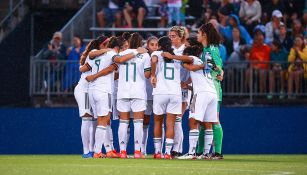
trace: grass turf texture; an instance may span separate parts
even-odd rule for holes
[[[155,160],[150,158],[143,160],[125,159],[127,160],[117,159],[82,159],[80,155],[0,155],[0,174],[3,175],[27,174],[36,175],[44,175],[49,174],[60,175],[81,174],[79,175],[92,174],[100,175],[105,174],[111,175],[115,174],[128,175],[137,175],[141,174],[150,175],[156,175],[165,174],[169,175],[173,174],[180,175],[186,175],[190,174],[195,175],[202,174],[211,175],[247,175],[245,174],[274,175],[307,174],[307,155],[226,155],[224,160]]]

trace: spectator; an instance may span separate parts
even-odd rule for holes
[[[218,10],[218,15],[220,22],[223,26],[226,26],[227,22],[227,19],[229,15],[234,13],[234,7],[230,1],[228,0],[222,0],[221,4]]]
[[[173,23],[175,20],[176,24],[176,25],[180,25],[181,21],[180,14],[180,10],[182,6],[182,0],[165,0],[167,1],[168,13],[167,11],[168,15],[168,27],[173,26]]]
[[[182,7],[180,9],[180,17],[181,25],[184,26],[186,25],[186,20],[185,22],[186,18],[185,20],[186,16],[186,7],[188,4],[189,0],[182,0]]]
[[[160,2],[159,13],[161,17],[160,23],[160,27],[166,27],[168,19],[168,13],[167,0],[161,0]],[[163,32],[158,33],[162,36],[163,34],[164,36],[164,32]]]
[[[143,21],[145,16],[147,12],[147,8],[143,0],[126,0],[125,2],[124,9],[123,11],[124,15],[127,25],[128,28],[132,28],[132,18],[136,16],[137,18],[137,27],[142,28],[143,26]]]
[[[225,44],[227,50],[228,56],[229,54],[228,62],[231,61],[238,61],[240,49],[240,47],[246,44],[246,41],[241,37],[240,32],[241,34],[239,27],[233,27],[232,30],[232,35],[231,39],[226,41]]]
[[[109,24],[113,25],[112,24],[114,21],[115,23],[115,27],[120,27],[121,25],[121,17],[122,13],[121,12],[123,5],[123,0],[103,0],[103,9],[99,12],[97,13],[97,17],[98,23],[100,27],[104,27]]]
[[[293,39],[289,36],[287,32],[287,28],[286,25],[282,24],[279,27],[279,34],[274,36],[274,38],[280,42],[282,47],[283,47],[288,51],[286,52],[290,52],[290,50],[293,44]]]
[[[268,99],[272,99],[273,97],[273,93],[275,90],[275,80],[276,76],[279,76],[280,80],[280,92],[279,99],[283,99],[285,96],[285,75],[287,68],[287,64],[288,54],[289,54],[285,48],[283,47],[282,46],[279,40],[273,40],[271,48],[270,58],[272,62],[270,67],[269,78],[269,85],[270,93],[267,97]]]
[[[47,88],[49,82],[49,86],[54,90],[60,91],[60,83],[62,80],[62,72],[60,63],[57,63],[57,61],[66,59],[66,48],[62,42],[62,33],[60,32],[55,32],[52,39],[48,44],[48,45],[44,47],[42,57],[45,60],[49,60],[50,62],[46,65],[51,67],[47,68],[46,67],[46,72],[44,72],[44,88]]]
[[[274,35],[279,35],[279,29],[281,25],[283,25],[283,23],[281,21],[282,17],[283,17],[282,13],[278,10],[274,10],[272,13],[272,21],[268,22],[266,25],[266,31],[265,35],[266,35],[265,41],[267,44],[271,44],[274,38]]]
[[[259,24],[261,17],[262,9],[260,4],[258,0],[245,0],[247,1],[242,1],[241,4],[239,14],[240,17],[243,22],[244,25],[246,26],[249,33],[252,33],[255,26]]]
[[[304,29],[300,20],[296,19],[298,20],[294,20],[293,22],[292,31],[292,35],[293,39],[296,38],[297,35],[302,35],[304,33]]]
[[[240,21],[237,15],[232,14],[232,15],[229,16],[228,22],[228,26],[224,27],[220,27],[220,31],[224,37],[228,40],[232,40],[233,32],[233,28],[236,27],[240,30],[240,37],[242,37],[245,41],[245,43],[250,44],[252,44],[252,39],[250,35],[245,28],[245,27],[240,24]]]
[[[301,81],[303,77],[307,77],[307,63],[303,63],[307,61],[307,49],[305,44],[304,43],[304,39],[302,35],[297,35],[295,38],[293,47],[291,48],[290,53],[288,57],[288,61],[290,64],[288,68],[289,75],[288,80],[288,98],[291,99],[296,98],[293,94],[293,86],[295,86],[295,93],[298,94],[300,89],[301,84],[302,82]]]
[[[269,67],[269,64],[267,63],[252,63],[255,62],[266,62],[270,61],[270,47],[264,43],[265,33],[265,28],[263,25],[260,25],[256,26],[254,34],[254,42],[252,46],[250,54],[251,68],[255,70],[258,72],[259,82],[259,92],[261,93],[265,92],[265,80],[266,80],[265,76]]]
[[[307,35],[307,9],[304,10],[303,19],[304,32],[304,36]],[[307,2],[307,1],[306,0],[306,2]]]
[[[75,35],[73,39],[73,46],[67,49],[67,59],[68,61],[65,68],[65,72],[64,76],[63,87],[64,91],[66,92],[74,86],[78,81],[80,77],[79,67],[79,63],[80,57],[84,50],[85,50],[85,46],[83,42],[81,37],[77,35]]]
[[[284,0],[274,0],[268,1],[266,0],[264,5],[263,7],[262,18],[262,22],[265,23],[270,22],[268,21],[272,18],[272,14],[274,10],[280,10],[278,11],[283,12],[285,11],[285,7]]]

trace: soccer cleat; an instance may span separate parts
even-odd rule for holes
[[[158,154],[154,154],[153,158],[156,159],[162,159],[163,157],[161,153],[156,153]]]
[[[120,153],[120,157],[121,159],[125,159],[129,157],[127,157],[127,152],[125,151],[121,151]]]
[[[164,159],[172,159],[172,156],[168,154],[165,154],[164,157]]]
[[[116,154],[117,154],[118,157],[120,157],[120,153],[119,153],[114,149],[115,150],[111,150]]]
[[[208,153],[207,153],[203,155],[203,159],[207,160],[211,160],[212,156]]]
[[[177,159],[179,157],[180,153],[175,151],[171,151],[171,155],[173,159]]]
[[[90,156],[93,157],[94,153],[93,151],[88,153],[92,155]]]
[[[146,157],[142,155],[141,151],[137,151],[137,149],[134,153],[134,159],[143,159]]]
[[[106,157],[109,158],[119,158],[118,154],[113,151],[110,151],[106,153]]]
[[[82,154],[82,158],[93,158],[93,154],[92,156],[91,152],[90,152],[86,154]]]
[[[213,160],[219,160],[224,159],[222,154],[218,153],[213,153],[211,157]]]
[[[100,153],[94,153],[93,158],[105,158],[106,157],[105,154],[104,155],[101,151]]]
[[[196,159],[196,155],[194,154],[188,154],[188,153],[184,155],[178,157],[179,160],[187,160]]]

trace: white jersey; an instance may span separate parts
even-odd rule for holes
[[[91,71],[89,71],[81,73],[81,75],[80,79],[78,83],[79,84],[85,85],[85,86],[89,84],[87,80],[85,78],[90,75],[91,75]],[[88,55],[85,61],[85,64],[89,62],[90,60]]]
[[[97,73],[102,70],[110,66],[113,62],[113,57],[118,54],[115,51],[111,50],[102,55],[99,56],[94,59],[89,61],[89,65],[91,66],[92,70],[92,75]],[[114,78],[113,73],[110,73],[110,74],[103,76],[100,77],[95,80],[89,84],[89,89],[96,89],[106,93],[112,94],[112,81],[114,81]]]
[[[147,100],[146,93],[146,80],[144,72],[151,69],[150,68],[151,64],[150,57],[148,53],[144,53],[137,56],[122,64],[119,64],[119,70],[118,68],[119,73],[118,86],[117,99],[131,98],[142,99]],[[121,56],[131,53],[136,53],[136,49],[128,49],[120,53]]]
[[[157,65],[156,72],[157,81],[156,88],[153,88],[153,95],[165,95],[169,94],[173,95],[177,95],[181,96],[181,89],[180,72],[181,62],[177,60],[172,60],[168,63],[164,61],[164,59],[161,55],[162,51],[156,51],[152,53],[152,56],[156,56],[158,57],[158,61]]]
[[[185,82],[189,79],[190,75],[189,76],[189,71],[188,71],[182,67],[181,66],[180,73],[181,81]],[[184,44],[182,45],[177,49],[173,46],[172,47],[174,50],[174,54],[180,56],[184,55],[183,54],[184,48],[185,50],[185,46]]]
[[[190,73],[193,85],[193,90],[194,94],[197,94],[199,92],[206,92],[217,93],[215,87],[213,78],[209,75],[204,74],[204,72],[203,70],[200,70],[196,71],[191,71]],[[199,58],[194,56],[190,56],[193,58],[193,64],[196,65],[202,65],[203,63],[203,61]],[[210,74],[209,72],[208,74]]]

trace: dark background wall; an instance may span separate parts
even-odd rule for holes
[[[306,125],[307,121],[307,107],[250,107],[246,108],[221,108],[221,119],[224,131],[224,139],[223,150],[225,154],[307,154],[307,129]],[[7,109],[0,109],[0,154],[81,154],[82,148],[80,133],[80,121],[77,108],[42,108],[38,109],[30,108],[9,108]],[[184,152],[188,151],[188,134],[187,115],[185,115],[184,122],[185,137],[184,142]],[[148,153],[153,153],[153,144],[152,140],[153,132],[152,124],[150,130],[148,148]],[[118,122],[114,121],[112,125],[114,132],[115,145],[118,149],[117,132]],[[128,151],[131,155],[133,151],[132,147],[133,139],[131,135]]]

